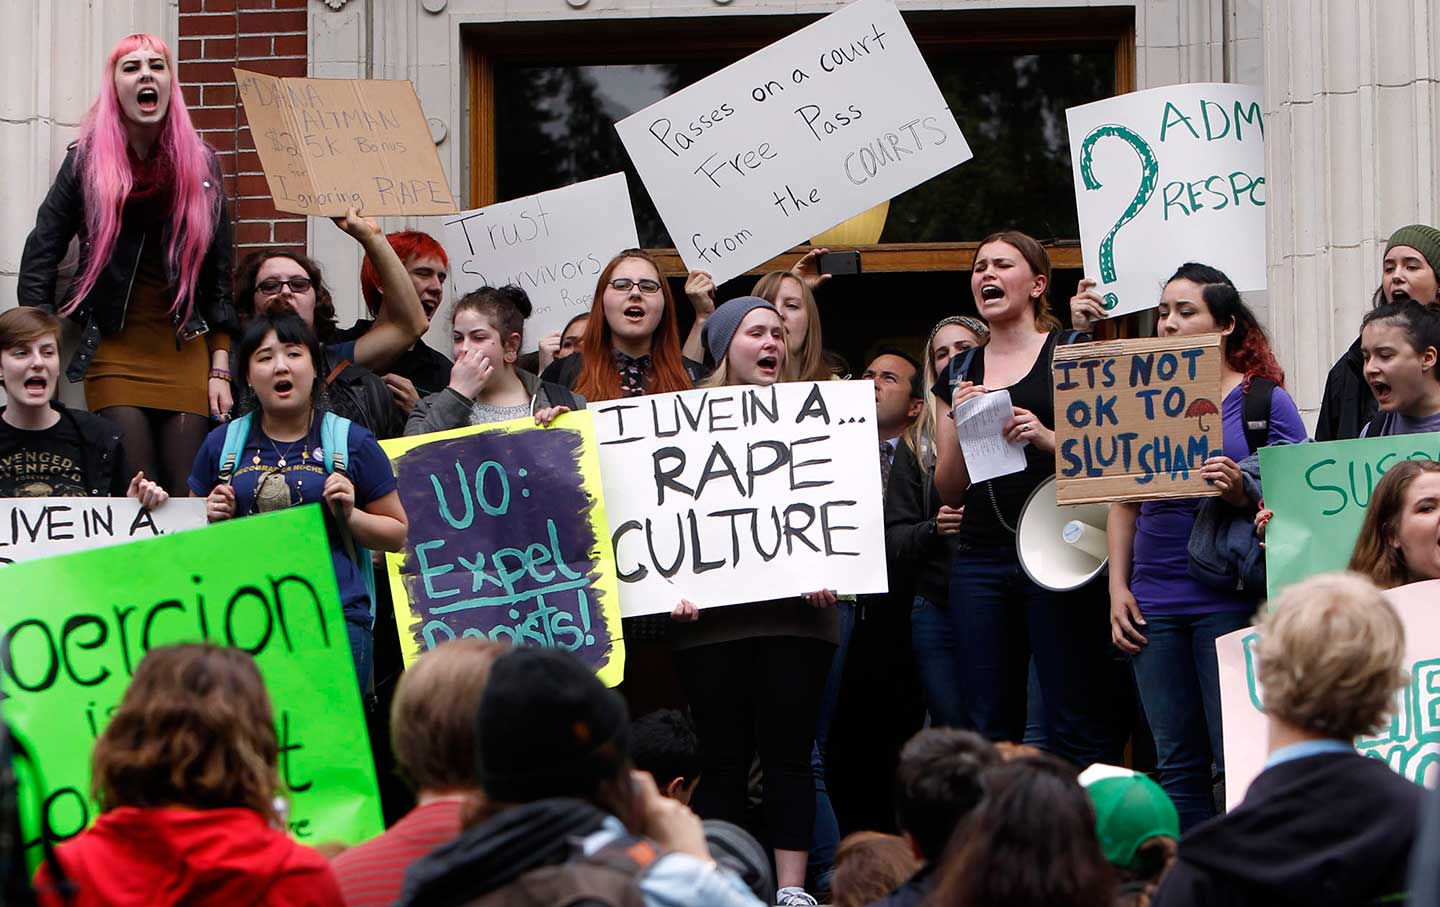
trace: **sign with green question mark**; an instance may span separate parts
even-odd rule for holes
[[[1259,87],[1219,83],[1200,83],[1151,89],[1066,110],[1086,278],[1093,280],[1106,318],[1143,310],[1157,305],[1165,281],[1182,263],[1195,261],[1220,269],[1243,291],[1266,288],[1264,120]]]

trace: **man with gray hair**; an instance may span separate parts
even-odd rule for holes
[[[1324,574],[1289,588],[1261,619],[1256,653],[1268,727],[1269,758],[1238,809],[1196,827],[1180,844],[1178,859],[1155,896],[1154,907],[1298,904],[1317,907],[1404,901],[1407,868],[1425,791],[1391,770],[1384,762],[1357,754],[1353,739],[1382,729],[1395,705],[1395,692],[1406,684],[1404,627],[1394,609],[1369,581],[1355,574]]]

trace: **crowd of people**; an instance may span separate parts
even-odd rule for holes
[[[110,51],[105,84],[40,209],[22,259],[18,306],[0,314],[0,496],[131,496],[153,509],[175,496],[203,496],[211,523],[314,502],[321,505],[359,687],[388,717],[369,728],[378,768],[407,787],[385,794],[388,832],[323,856],[284,835],[273,708],[249,656],[203,643],[152,649],[93,749],[97,823],[47,857],[34,880],[41,904],[426,904],[865,905],[1358,904],[1398,899],[1436,885],[1418,833],[1424,791],[1351,745],[1383,724],[1403,683],[1404,627],[1379,590],[1440,578],[1440,465],[1422,460],[1393,463],[1373,491],[1348,573],[1312,577],[1263,607],[1254,573],[1267,524],[1257,451],[1308,437],[1264,329],[1226,274],[1201,262],[1181,264],[1156,296],[1158,335],[1220,334],[1223,446],[1200,470],[1219,496],[1113,505],[1108,512],[1108,574],[1072,592],[1045,589],[1021,568],[1014,536],[1027,497],[1056,468],[1051,359],[1059,346],[1087,341],[1104,305],[1090,281],[1057,313],[1044,245],[1012,229],[980,242],[969,276],[973,310],[935,323],[919,355],[876,348],[860,379],[873,383],[889,594],[853,597],[822,588],[803,596],[714,609],[682,598],[669,616],[626,619],[627,668],[619,691],[608,690],[571,655],[463,639],[440,644],[402,674],[386,585],[375,581],[375,553],[403,550],[408,521],[379,439],[524,418],[542,426],[589,403],[705,387],[839,379],[822,332],[820,248],[723,302],[709,273],[690,272],[683,285],[694,323],[685,340],[669,276],[644,250],[623,250],[600,270],[591,308],[522,356],[531,301],[519,287],[482,287],[442,311],[449,262],[441,244],[418,230],[388,235],[355,209],[334,222],[364,249],[361,286],[368,318],[344,329],[318,264],[293,250],[261,249],[234,263],[220,167],[189,121],[168,48],[154,36],[133,35]],[[1317,438],[1379,437],[1440,430],[1440,229],[1411,224],[1389,237],[1373,307],[1327,381]],[[1270,757],[1237,809],[1223,813],[1225,764],[1215,639],[1257,621]],[[1002,388],[1011,396],[1006,439],[1026,445],[1023,471],[972,482],[953,419],[966,402]],[[57,402],[64,318],[79,328],[68,379],[84,382],[87,412]],[[451,323],[449,356],[420,339],[437,316]],[[59,264],[77,237],[82,256],[68,285]],[[1200,525],[1240,544],[1195,543]]]

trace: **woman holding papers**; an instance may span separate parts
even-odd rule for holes
[[[1440,462],[1425,460],[1407,460],[1390,467],[1375,487],[1348,569],[1368,576],[1379,588],[1386,589],[1421,581],[1440,579]]]
[[[718,608],[701,613],[693,602],[682,600],[671,616],[681,624],[673,635],[675,659],[702,743],[702,775],[693,803],[701,817],[744,822],[750,766],[757,751],[764,778],[764,815],[775,857],[779,905],[812,905],[817,902],[803,889],[816,805],[811,759],[823,690],[840,634],[833,591],[824,590],[796,599]],[[704,345],[713,371],[707,385],[773,385],[784,376],[787,355],[783,322],[773,304],[754,296],[731,300],[718,307],[704,328]]]
[[[67,316],[81,325],[80,344],[66,372],[71,381],[84,379],[87,408],[119,425],[132,462],[173,494],[184,494],[185,475],[205,435],[208,417],[218,417],[230,410],[229,347],[237,320],[231,294],[231,241],[220,164],[191,122],[166,44],[154,35],[136,34],[123,38],[111,49],[104,68],[101,89],[40,208],[24,248],[18,284],[19,303]],[[77,234],[80,241],[76,276],[63,297],[56,297],[60,265]]]
[[[990,324],[989,344],[950,359],[932,391],[947,403],[952,418],[971,402],[982,405],[985,393],[1007,393],[1011,407],[998,438],[1024,446],[1022,470],[972,482],[955,427],[937,431],[934,482],[944,504],[964,510],[951,577],[949,604],[968,723],[993,740],[1020,740],[1026,728],[1027,666],[1033,661],[1043,704],[1044,746],[1080,765],[1105,760],[1107,748],[1101,737],[1107,724],[1095,686],[1106,669],[1104,639],[1094,631],[1104,623],[1086,593],[1055,594],[1035,584],[1020,567],[1013,534],[1030,491],[1055,472],[1051,362],[1055,346],[1084,337],[1077,332],[1062,332],[1049,306],[1050,261],[1042,245],[1023,233],[1007,231],[988,236],[979,246],[971,272],[971,290],[980,315]]]
[[[1216,638],[1248,625],[1264,589],[1217,588],[1190,574],[1189,542],[1203,498],[1113,504],[1109,510],[1108,535],[1112,641],[1130,655],[1139,695],[1155,739],[1160,782],[1175,804],[1184,831],[1215,814],[1211,765],[1224,775]],[[1220,333],[1223,338],[1221,371],[1223,454],[1207,458],[1200,472],[1220,493],[1221,505],[1234,510],[1248,526],[1259,502],[1245,488],[1255,483],[1236,465],[1267,444],[1303,442],[1307,434],[1295,404],[1283,387],[1283,375],[1262,328],[1225,274],[1206,265],[1184,264],[1165,286],[1158,307],[1157,329],[1162,337]],[[1247,397],[1269,395],[1262,436],[1247,430]]]
[[[483,287],[468,294],[456,304],[452,318],[453,363],[448,387],[419,401],[408,419],[404,434],[413,435],[534,416],[537,424],[547,425],[563,412],[584,408],[584,399],[563,386],[544,381],[516,366],[523,340],[524,321],[531,314],[531,301],[520,287],[508,286],[499,288]]]

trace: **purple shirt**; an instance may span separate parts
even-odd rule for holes
[[[1136,526],[1130,588],[1142,612],[1147,615],[1190,615],[1229,611],[1248,611],[1255,607],[1255,599],[1213,588],[1191,577],[1188,571],[1188,543],[1202,498],[1150,501],[1142,504]],[[1306,430],[1292,398],[1281,387],[1276,387],[1271,399],[1268,443],[1298,443],[1306,439]],[[1238,463],[1250,455],[1244,434],[1242,386],[1238,386],[1225,397],[1222,406],[1223,453]]]

